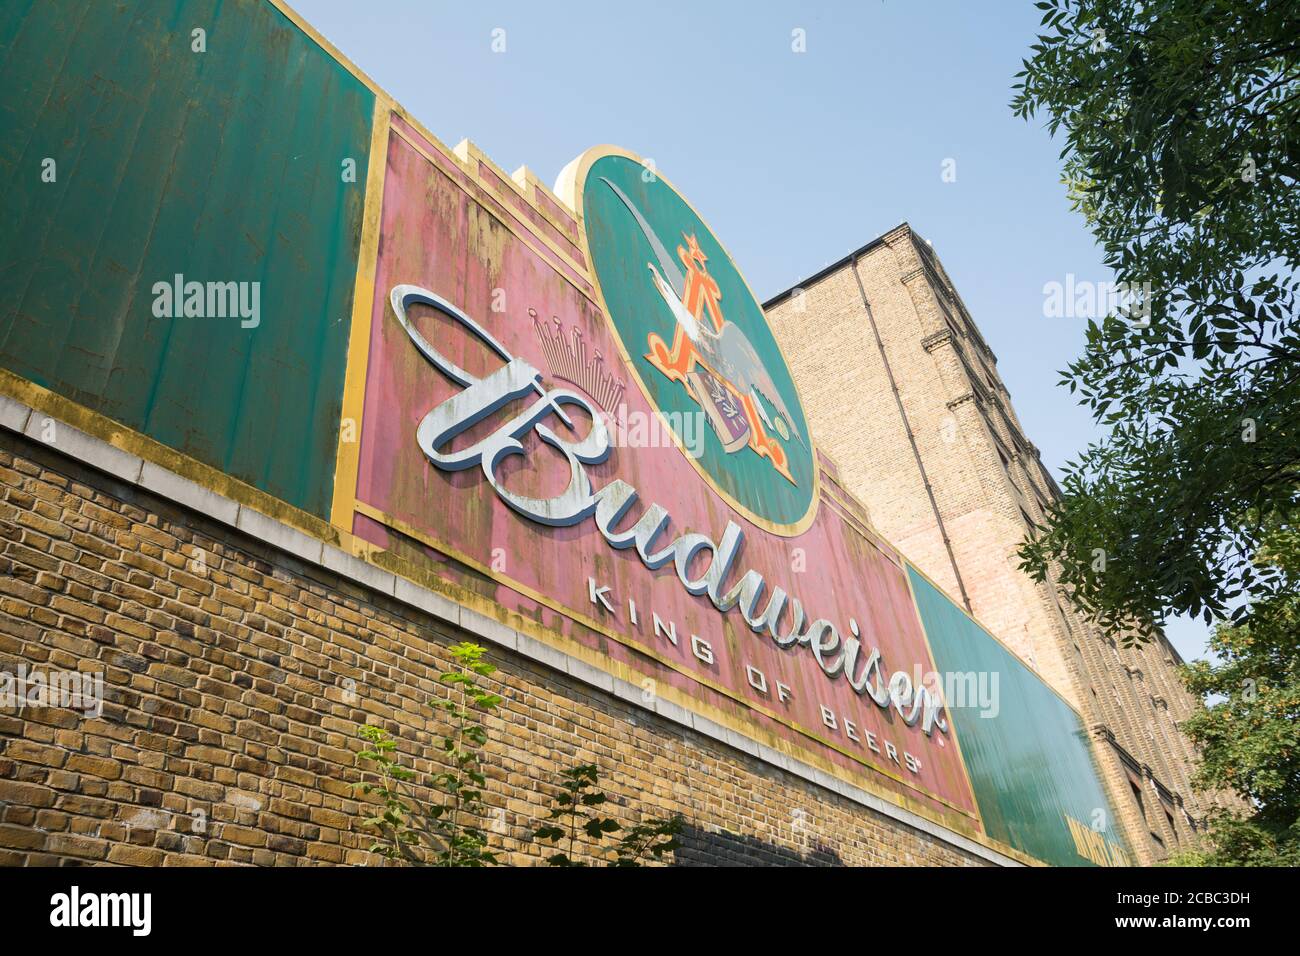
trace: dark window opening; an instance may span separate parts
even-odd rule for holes
[[[1177,831],[1173,814],[1168,807],[1163,807],[1164,812],[1171,832],[1174,834],[1175,840],[1177,843]]]

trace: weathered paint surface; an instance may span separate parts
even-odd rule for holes
[[[996,709],[976,705],[950,708],[987,833],[1042,860],[1062,865],[1093,865],[1090,859],[1080,854],[1074,833],[1082,829],[1101,841],[1114,862],[1126,862],[1126,842],[1117,831],[1116,818],[1100,781],[1082,719],[1023,663],[961,611],[945,594],[908,566],[918,606],[936,661],[944,672],[976,675],[978,679],[997,678]]]
[[[492,578],[488,592],[495,601],[686,691],[692,698],[756,721],[801,745],[817,747],[831,762],[971,826],[974,806],[956,746],[941,733],[927,736],[820,671],[804,647],[781,649],[767,636],[753,633],[736,613],[720,614],[706,598],[689,595],[669,568],[650,573],[633,551],[614,551],[591,522],[560,529],[542,527],[505,507],[478,469],[448,474],[433,468],[416,445],[416,427],[433,406],[461,391],[416,351],[392,310],[387,295],[395,284],[419,284],[473,316],[514,355],[526,359],[553,381],[533,316],[551,328],[578,329],[589,353],[613,356],[608,365],[624,375],[610,327],[584,286],[571,282],[527,242],[486,211],[475,186],[436,161],[435,148],[399,122],[390,136],[356,498],[365,509],[355,531],[388,548],[399,530],[448,555],[459,555]],[[746,535],[733,580],[750,567],[803,601],[811,618],[829,619],[846,638],[855,619],[867,647],[879,647],[889,670],[933,670],[898,556],[841,510],[827,505],[808,531],[795,537],[777,536],[748,522],[721,500],[667,437],[658,447],[617,447],[607,462],[588,470],[597,487],[621,477],[642,495],[635,515],[654,502],[666,507],[673,519],[665,540],[691,530],[718,540],[730,519],[742,525]],[[451,360],[480,378],[499,367],[502,361],[464,330],[423,306],[412,318]],[[527,440],[530,464],[510,470],[511,490],[534,496],[554,495],[567,482],[567,467],[533,436]],[[646,421],[654,415],[640,390],[627,389],[622,414]],[[590,599],[589,577],[608,589],[612,612]],[[708,642],[716,659],[708,664],[692,652],[692,634]],[[654,614],[678,635],[676,643],[654,628]],[[752,686],[750,666],[765,676],[767,693]],[[920,774],[904,766],[904,752],[920,759]],[[776,681],[789,685],[791,700],[778,700]],[[450,561],[443,568],[454,581],[465,577]],[[823,704],[836,716],[834,729],[823,719]],[[857,742],[845,733],[843,720],[851,720]]]
[[[0,7],[0,362],[11,371],[315,514],[326,516],[329,501],[374,100],[373,93],[265,0],[165,0],[138,4],[57,0],[10,0]],[[153,285],[179,272],[189,281],[260,282],[260,325],[244,329],[239,318],[155,317]],[[194,28],[205,29],[206,52],[192,51]],[[356,162],[356,183],[343,182],[343,160]],[[55,160],[55,182],[41,181],[44,159]]]
[[[358,268],[375,92],[265,0],[168,0],[140,5],[11,0],[0,13],[0,366],[315,516],[329,515],[353,294]],[[788,752],[813,753],[840,775],[892,794],[956,830],[988,836],[1048,862],[1081,863],[1079,827],[1101,821],[1105,852],[1124,858],[1079,718],[1024,666],[918,574],[909,570],[822,465],[815,520],[806,530],[771,534],[728,505],[675,446],[619,448],[590,473],[597,486],[619,476],[672,514],[671,535],[696,530],[717,539],[730,519],[746,531],[737,571],[753,568],[841,629],[855,619],[866,645],[880,647],[888,669],[999,674],[999,716],[954,707],[951,734],[927,737],[822,673],[804,648],[784,650],[682,588],[669,567],[650,573],[631,552],[611,550],[590,521],[565,529],[543,529],[505,508],[477,470],[449,475],[431,467],[414,442],[420,417],[457,389],[416,353],[388,305],[395,283],[421,284],[456,304],[549,378],[553,372],[529,311],[572,332],[617,375],[620,353],[586,249],[600,255],[622,213],[608,204],[588,234],[541,192],[528,201],[474,154],[460,163],[393,114],[383,172],[378,260],[362,359],[360,460],[342,529],[487,601],[647,678],[646,694],[672,689],[698,713],[733,718]],[[152,288],[180,272],[189,280],[261,282],[261,322],[249,330],[236,319],[156,317]],[[414,321],[463,367],[480,376],[500,363],[461,330],[425,311]],[[542,496],[559,490],[558,458],[533,438],[526,467],[512,466],[507,479],[516,491]],[[802,504],[760,494],[748,504],[778,524],[798,517]],[[737,458],[717,484],[740,500],[759,462]],[[646,392],[628,386],[623,414],[650,416]],[[921,759],[919,775],[882,754],[886,742]],[[590,601],[588,577],[607,587],[612,612]],[[691,650],[692,634],[708,642],[716,660],[705,664]],[[641,278],[639,262],[615,261],[630,288]],[[195,26],[207,29],[205,54],[190,49]],[[739,276],[723,289],[726,304],[740,299]],[[676,644],[653,626],[654,614],[676,631]],[[57,162],[55,182],[40,179],[46,157]],[[356,160],[355,183],[340,176],[347,159]],[[751,667],[764,676],[767,691],[753,687]],[[775,696],[777,680],[790,687],[789,702]],[[678,209],[689,229],[704,227]]]

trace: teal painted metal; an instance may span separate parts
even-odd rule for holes
[[[266,0],[163,0],[141,3],[88,3],[78,0],[7,0],[0,11],[0,362],[5,368],[323,518],[329,507],[363,206],[374,95]],[[173,318],[154,315],[155,285],[180,274],[189,282],[260,282],[260,324],[245,329],[239,318]],[[194,29],[205,30],[206,53],[192,50]],[[55,160],[55,182],[42,181],[44,159]],[[346,159],[356,161],[356,182],[343,181]]]
[[[994,706],[953,706],[961,701],[949,700],[950,710],[987,834],[1046,862],[1061,865],[1091,865],[1093,861],[1080,854],[1069,820],[1075,821],[1074,831],[1095,832],[1094,845],[1105,847],[1109,862],[1125,862],[1126,846],[1116,831],[1115,817],[1095,765],[1087,733],[1080,716],[1024,664],[956,606],[945,594],[908,566],[914,593],[940,674],[973,675],[992,691],[996,674],[996,691],[988,699]]]

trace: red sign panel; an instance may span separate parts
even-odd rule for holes
[[[948,715],[925,680],[935,669],[901,563],[818,460],[784,365],[734,264],[669,183],[625,153],[593,150],[567,171],[580,220],[576,242],[535,210],[505,207],[439,148],[395,117],[388,146],[351,531],[375,546],[428,566],[563,645],[578,645],[657,694],[873,790],[911,801],[959,830],[976,827],[974,802]]]

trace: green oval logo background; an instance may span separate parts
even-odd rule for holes
[[[791,375],[763,313],[729,256],[689,205],[662,177],[652,177],[641,163],[621,155],[605,155],[591,164],[583,181],[582,200],[587,242],[594,271],[609,315],[630,365],[652,405],[662,412],[685,449],[690,444],[673,423],[704,411],[684,382],[671,379],[648,359],[650,333],[657,333],[670,347],[679,326],[673,310],[655,284],[649,264],[661,265],[662,259],[625,201],[609,184],[613,183],[636,208],[677,267],[684,270],[676,250],[693,236],[707,259],[704,266],[719,288],[718,302],[726,321],[734,324],[748,341],[789,416],[787,435],[764,425],[762,430],[781,444],[792,482],[750,445],[728,453],[716,429],[703,422],[702,452],[694,464],[732,504],[774,532],[791,534],[803,530],[815,502],[816,488],[812,444],[807,422]],[[758,397],[773,422],[786,419],[772,402]]]

